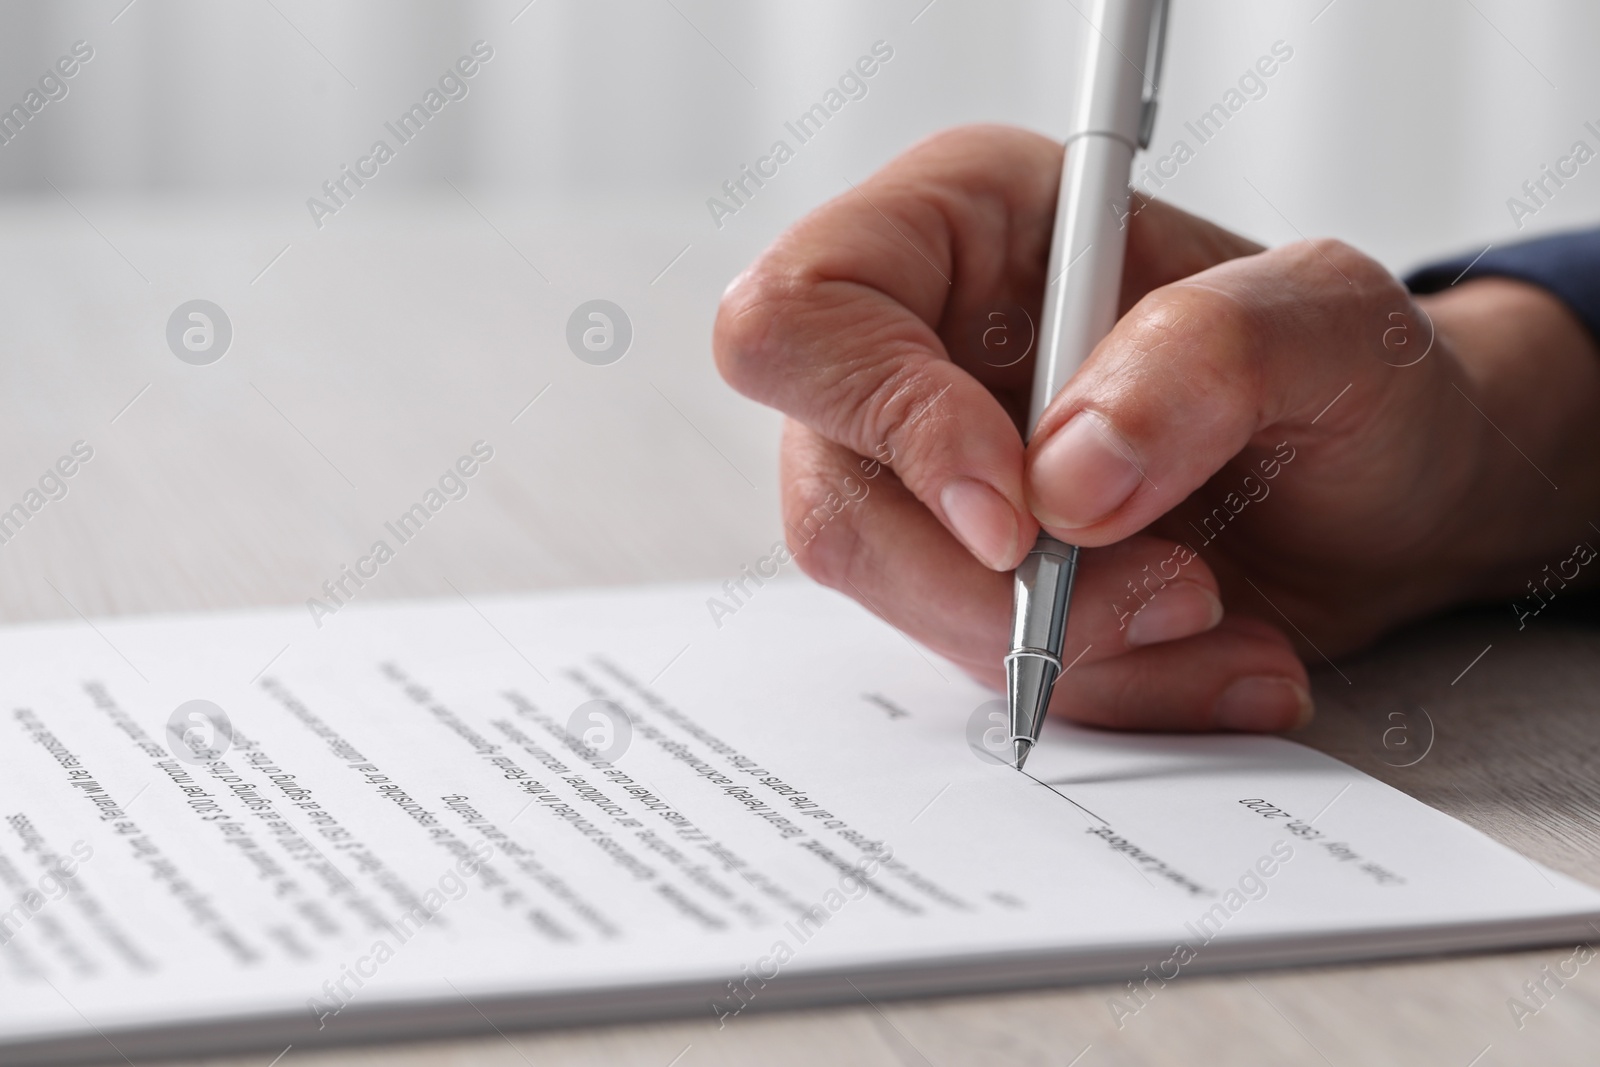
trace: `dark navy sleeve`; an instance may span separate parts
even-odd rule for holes
[[[1433,293],[1470,279],[1490,276],[1507,277],[1543,287],[1564,302],[1582,321],[1596,341],[1600,343],[1600,227],[1555,235],[1514,244],[1491,246],[1486,252],[1465,254],[1453,259],[1421,268],[1405,278],[1406,285],[1417,294]]]

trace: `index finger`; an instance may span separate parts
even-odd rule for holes
[[[953,131],[925,142],[797,224],[729,287],[717,320],[713,343],[721,372],[734,387],[862,455],[889,456],[902,482],[985,564],[1000,571],[1015,566],[1037,532],[1022,480],[1023,446],[1017,423],[1032,376],[1031,359],[995,369],[957,340],[995,304],[1019,305],[1036,313],[1042,296],[1063,148],[1046,138],[1010,128],[980,127]],[[1251,250],[1249,244],[1170,209],[1142,203],[1130,222],[1130,253],[1124,274],[1125,302],[1148,288]]]
[[[984,297],[1020,300],[1031,282],[1042,279],[1061,148],[1043,137],[992,128],[944,135],[923,144],[797,224],[730,287],[719,314],[713,342],[721,372],[734,387],[860,454],[889,454],[901,480],[981,560],[997,570],[1013,567],[1036,532],[1022,487],[1022,439],[1008,412],[984,384],[953,362],[936,328],[941,321]]]

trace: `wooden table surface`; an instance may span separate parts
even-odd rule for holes
[[[0,207],[0,500],[9,507],[73,441],[89,441],[95,457],[0,553],[0,618],[10,621],[301,603],[476,439],[492,441],[497,455],[459,503],[361,594],[367,598],[436,595],[730,576],[777,539],[774,417],[735,398],[715,379],[706,348],[717,293],[754,250],[734,239],[528,218],[485,193],[472,211],[452,194],[418,203],[395,198],[318,233],[301,224],[298,202],[156,206],[84,195]],[[741,1016],[722,1031],[709,1019],[323,1051],[288,1049],[280,1066],[605,1064],[623,1067],[965,1065],[1253,1064],[1562,1065],[1600,1062],[1600,966],[1585,967],[1519,1028],[1507,1002],[1572,948],[1181,980],[1117,1029],[1104,985]],[[1600,886],[1596,712],[1600,699],[1600,630],[1542,619],[1518,633],[1505,609],[1424,624],[1315,676],[1319,717],[1299,738],[1481,829],[1531,858]],[[601,296],[625,307],[637,332],[629,355],[611,367],[586,366],[566,350],[564,324],[577,304]],[[173,308],[198,296],[224,307],[236,333],[228,354],[210,367],[183,364],[167,348],[163,330]],[[204,1061],[230,1067],[268,1067],[272,1052]]]

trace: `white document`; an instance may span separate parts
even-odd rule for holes
[[[841,597],[803,584],[769,583],[714,623],[703,586],[345,608],[315,629],[300,610],[54,625],[0,631],[0,1061],[49,1062],[284,1045],[693,1013],[736,1027],[746,1012],[786,1004],[1104,978],[1131,980],[1107,1011],[1135,1015],[1168,982],[1204,970],[1589,939],[1600,916],[1600,895],[1327,756],[1276,738],[1139,736],[1051,727],[1022,775],[980,751],[1001,704],[990,693]]]

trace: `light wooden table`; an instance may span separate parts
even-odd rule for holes
[[[0,499],[8,504],[77,439],[96,449],[64,500],[51,504],[0,550],[0,613],[6,621],[301,602],[475,439],[491,440],[497,455],[470,493],[362,595],[419,596],[732,575],[777,537],[773,417],[730,396],[711,371],[706,342],[717,293],[755,249],[733,239],[549,223],[483,196],[484,220],[456,199],[382,202],[317,234],[297,227],[298,200],[156,208],[80,195],[78,216],[58,200],[0,206]],[[722,1032],[708,1019],[333,1051],[289,1050],[280,1067],[388,1065],[856,1065],[1363,1064],[1592,1064],[1600,1058],[1600,964],[1586,967],[1519,1031],[1507,1000],[1571,949],[1181,980],[1118,1031],[1107,1008],[1108,986],[741,1016]],[[1599,631],[1543,621],[1517,634],[1506,612],[1431,623],[1315,677],[1320,716],[1301,738],[1478,827],[1531,857],[1600,886]],[[578,303],[601,296],[626,307],[638,334],[626,359],[610,368],[587,367],[565,350],[563,324]],[[165,348],[164,323],[177,304],[200,296],[224,306],[236,330],[232,350],[212,367],[185,366]],[[267,1067],[270,1053],[206,1061],[236,1067]]]

